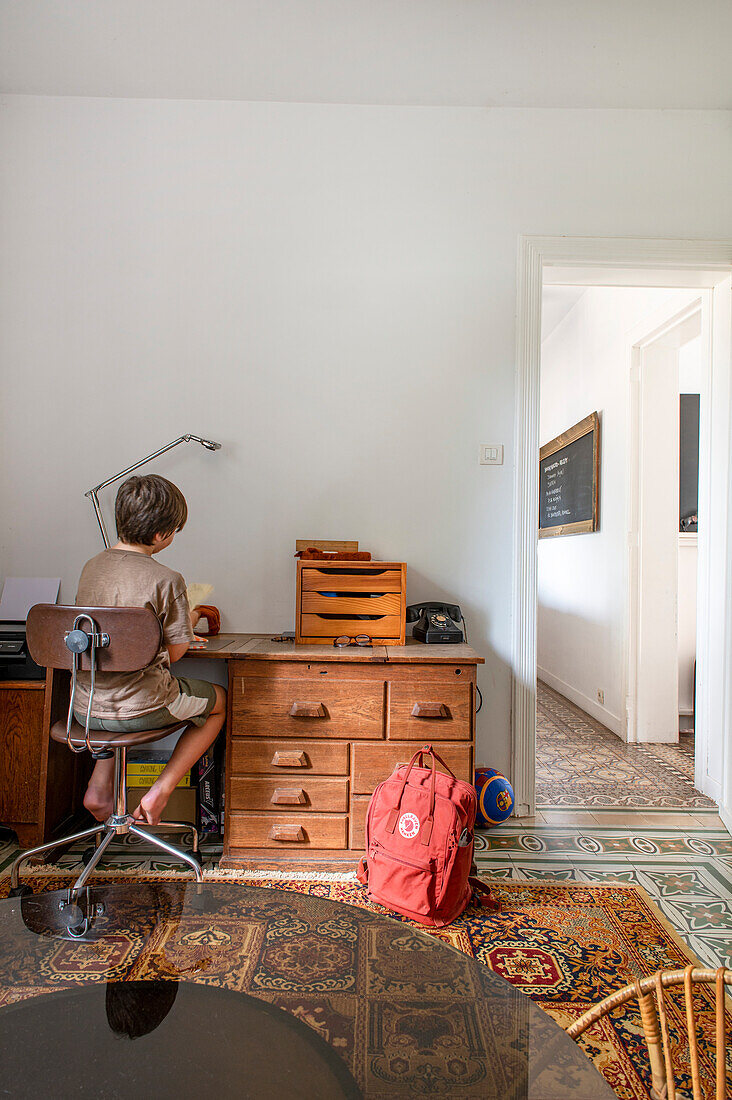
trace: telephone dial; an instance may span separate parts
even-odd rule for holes
[[[437,643],[441,644],[460,643],[464,641],[463,631],[459,624],[464,620],[460,606],[436,602],[427,602],[408,606],[406,610],[406,621],[415,623],[413,630],[413,637],[422,643]]]

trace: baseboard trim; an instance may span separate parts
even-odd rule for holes
[[[701,783],[697,788],[701,790],[706,795],[721,807],[722,799],[722,784],[709,776],[703,776]],[[696,777],[695,779],[695,787],[696,785]],[[720,807],[720,814],[722,812]]]
[[[604,706],[588,697],[545,669],[538,667],[537,672],[538,679],[542,681],[596,719],[622,740],[625,740],[622,719]]]
[[[718,811],[719,816],[728,832],[732,835],[732,814],[727,809],[720,805]]]

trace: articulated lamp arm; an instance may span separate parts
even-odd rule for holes
[[[102,537],[106,548],[111,546],[100,506],[97,493],[114,482],[123,478],[145,464],[151,461],[180,444],[185,442],[196,441],[209,450],[215,451],[221,448],[221,443],[208,440],[189,433],[178,438],[87,491],[84,495],[91,499]]]

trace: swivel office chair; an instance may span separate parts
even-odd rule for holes
[[[183,731],[189,723],[182,722],[160,729],[115,733],[89,730],[97,672],[137,672],[148,666],[159,651],[162,641],[162,627],[151,610],[139,607],[85,608],[39,604],[30,609],[27,622],[27,642],[33,659],[43,667],[70,671],[72,677],[67,721],[54,722],[49,735],[76,753],[88,751],[94,760],[114,758],[114,811],[108,819],[90,828],[25,851],[11,865],[10,896],[21,897],[32,893],[31,887],[18,881],[21,863],[31,857],[81,840],[94,838],[95,847],[84,854],[85,867],[69,891],[69,904],[73,905],[114,837],[130,833],[182,861],[192,869],[199,887],[203,881],[197,831],[192,823],[162,821],[159,826],[151,826],[132,817],[127,808],[126,762],[128,748],[160,740],[170,734]],[[77,676],[80,670],[90,672],[90,692],[85,725],[80,725],[73,716]],[[151,831],[158,829],[193,832],[193,849],[189,854],[168,843]]]

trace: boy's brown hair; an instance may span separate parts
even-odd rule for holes
[[[118,538],[126,544],[152,546],[156,534],[167,536],[182,529],[187,519],[187,506],[184,496],[178,487],[162,476],[152,474],[129,477],[121,486],[117,494],[115,505],[115,516]]]

